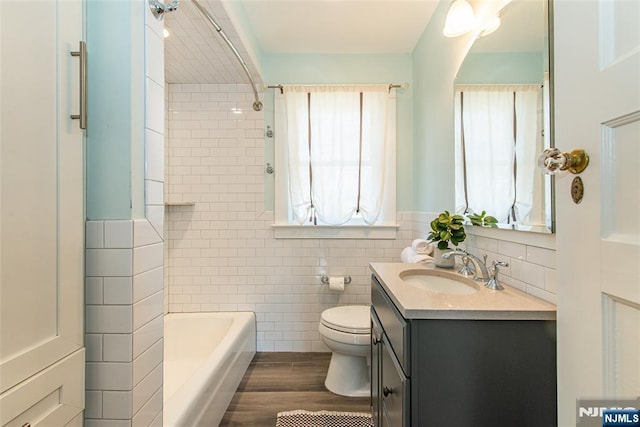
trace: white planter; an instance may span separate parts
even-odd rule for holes
[[[436,247],[434,251],[434,263],[437,267],[446,268],[453,268],[455,264],[455,258],[456,257],[452,256],[447,259],[443,258],[443,254],[453,251],[449,249],[442,250]]]

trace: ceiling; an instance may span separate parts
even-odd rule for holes
[[[439,0],[232,0],[233,6],[228,12],[219,0],[200,0],[201,4],[208,10],[237,48],[257,81],[261,79],[230,17],[229,12],[242,17],[249,28],[239,29],[253,37],[262,53],[352,53],[406,53],[411,52],[437,7]],[[209,23],[204,20],[190,0],[181,0],[179,9],[165,17],[165,25],[172,34],[165,41],[165,78],[168,83],[247,83],[246,75],[229,48]]]
[[[405,53],[412,51],[417,41],[423,32],[438,4],[438,0],[270,0],[247,0],[240,3],[249,24],[263,51],[273,53]]]
[[[254,39],[261,54],[296,53],[345,54],[411,53],[441,0],[199,0],[230,39],[246,62],[257,83],[262,85],[262,79],[250,53],[242,42],[242,37]],[[191,0],[180,0],[179,10],[166,15],[165,24],[172,34],[165,41],[165,78],[168,83],[248,83],[244,70],[222,38],[198,11]],[[497,31],[476,41],[472,49],[473,53],[507,51],[533,52],[542,50],[545,42],[543,1],[517,0],[509,3],[501,12],[502,25]],[[236,21],[245,22],[244,28],[234,27]]]

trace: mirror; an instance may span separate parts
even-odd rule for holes
[[[554,228],[553,179],[538,172],[536,165],[537,156],[546,148],[553,146],[549,23],[548,12],[549,0],[513,0],[500,11],[501,25],[497,30],[477,39],[462,63],[455,80],[455,123],[456,213],[479,214],[483,211],[498,219],[497,227],[522,231],[552,233]]]

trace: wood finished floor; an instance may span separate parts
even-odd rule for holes
[[[331,353],[311,353],[265,352],[257,353],[242,380],[219,426],[237,426],[274,427],[278,412],[302,409],[313,411],[323,410],[361,412],[370,412],[370,397],[354,398],[339,396],[328,391],[323,385],[330,359]]]

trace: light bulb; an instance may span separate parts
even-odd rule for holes
[[[464,34],[472,29],[475,23],[475,15],[472,6],[465,0],[455,0],[451,6],[446,17],[445,26],[443,30],[443,34],[448,37],[456,37]]]

